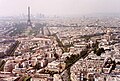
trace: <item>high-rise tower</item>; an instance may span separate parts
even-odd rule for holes
[[[28,27],[32,27],[32,24],[30,18],[30,7],[28,7],[28,16],[27,25]]]

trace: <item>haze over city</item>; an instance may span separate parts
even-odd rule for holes
[[[0,0],[0,81],[120,81],[120,8],[120,0]]]
[[[120,13],[120,4],[119,6],[120,0],[0,0],[0,16],[13,16],[21,14],[26,14],[26,9],[29,5],[31,8],[31,13],[33,14],[44,13],[42,14],[52,15],[69,16],[77,16],[85,14],[89,14],[102,13]]]

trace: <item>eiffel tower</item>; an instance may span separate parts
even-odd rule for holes
[[[30,18],[30,7],[28,7],[28,15],[27,26],[32,28],[32,24]]]

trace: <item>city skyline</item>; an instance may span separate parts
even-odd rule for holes
[[[0,81],[120,81],[120,23],[120,11],[119,6],[120,0],[0,0]]]
[[[13,16],[22,14],[26,14],[27,12],[27,7],[30,6],[31,8],[31,13],[34,14],[42,13],[47,15],[51,15],[66,16],[79,16],[84,14],[88,14],[103,13],[118,13],[119,15],[120,11],[120,8],[119,10],[120,4],[119,6],[120,1],[118,0],[68,0],[70,1],[66,0],[38,0],[40,1],[36,0],[10,0],[12,1],[6,0],[0,0],[0,16]]]

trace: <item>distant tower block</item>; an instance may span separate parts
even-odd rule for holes
[[[28,16],[27,25],[28,27],[32,27],[32,24],[30,18],[30,7],[28,7]]]

